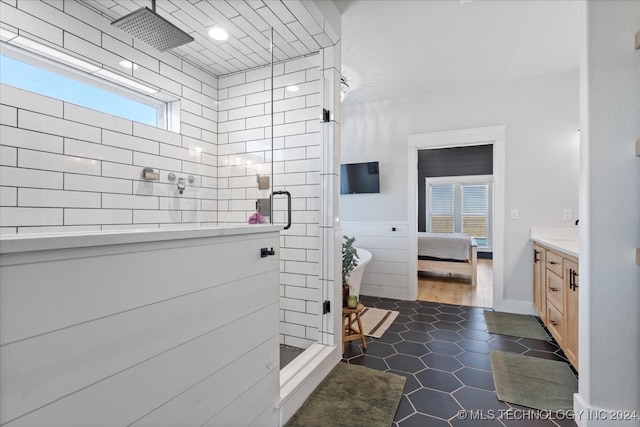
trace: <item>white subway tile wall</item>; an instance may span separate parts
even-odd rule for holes
[[[322,83],[319,69],[322,53],[273,65],[274,83],[269,66],[218,78],[171,53],[159,53],[111,26],[108,17],[98,15],[83,2],[1,1],[0,23],[19,30],[43,43],[62,50],[116,73],[121,73],[180,99],[180,133],[164,130],[4,85],[0,86],[0,230],[1,234],[135,229],[203,225],[244,224],[255,211],[257,198],[268,198],[274,189],[292,192],[292,227],[281,236],[281,343],[304,348],[317,341],[321,324],[321,282],[331,282],[325,277],[320,281],[321,235],[332,236],[331,224],[324,226],[321,234],[321,135]],[[195,44],[180,48],[190,56],[210,63],[218,58]],[[278,196],[274,201],[274,223],[286,223],[286,200]],[[170,172],[180,177],[194,176],[181,196],[175,183],[168,180]],[[238,2],[244,16],[237,16],[237,23],[255,31],[248,20],[255,11]],[[270,190],[257,190],[256,174],[272,175]],[[142,167],[150,167],[161,174],[159,181],[143,181]],[[138,69],[125,71],[118,65],[123,59],[138,64]],[[123,15],[129,11],[112,2],[111,11]],[[315,50],[320,47],[311,36],[302,42]],[[189,21],[190,17],[176,9],[175,15]],[[306,26],[317,26],[309,14]],[[296,84],[297,92],[285,89]]]
[[[321,139],[318,126],[307,126],[307,121],[320,121],[321,105],[307,106],[307,96],[316,95],[320,99],[321,83],[316,56],[296,59],[274,67],[273,105],[275,133],[273,154],[271,150],[271,68],[266,67],[219,78],[218,171],[219,182],[218,203],[218,216],[221,223],[247,222],[248,217],[256,211],[256,198],[268,198],[272,190],[286,190],[292,194],[292,228],[281,233],[281,303],[281,343],[304,348],[316,342],[321,321],[319,300],[321,295],[318,278],[320,241],[318,226],[320,212],[318,175],[320,170],[319,160]],[[274,223],[285,225],[287,204],[285,196],[276,196],[273,201]],[[272,160],[274,173],[270,190],[257,190],[257,174],[271,174]],[[284,87],[292,84],[299,85],[299,92],[287,92]]]
[[[22,1],[15,3],[1,2],[0,22],[39,38],[42,42],[117,72],[130,75],[148,85],[154,86],[181,99],[181,133],[171,132],[5,85],[0,88],[1,125],[0,130],[0,234],[71,231],[152,227],[183,224],[192,225],[217,224],[217,203],[201,203],[216,198],[217,178],[217,77],[169,53],[161,54],[139,44],[110,25],[110,19],[98,15],[81,2],[52,3],[36,1]],[[185,178],[192,174],[196,180],[180,196],[176,184],[167,180],[170,172]],[[160,173],[160,181],[143,181],[142,167],[150,167]],[[125,72],[118,64],[125,59],[138,64],[137,70]]]

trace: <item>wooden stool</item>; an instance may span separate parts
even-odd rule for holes
[[[358,303],[357,307],[353,309],[346,307],[342,308],[343,320],[343,332],[342,345],[343,353],[344,355],[345,342],[353,340],[361,339],[363,344],[363,349],[367,348],[360,315],[364,308],[364,304]],[[357,322],[358,330],[354,329],[352,324],[354,320]],[[352,317],[355,316],[355,319]]]

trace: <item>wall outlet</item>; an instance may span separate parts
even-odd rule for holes
[[[571,220],[572,218],[572,210],[570,209],[564,209],[563,212],[563,220]]]
[[[515,220],[519,219],[519,210],[517,209],[511,209],[511,213],[510,216],[512,220]]]

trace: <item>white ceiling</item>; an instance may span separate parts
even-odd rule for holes
[[[296,0],[156,0],[156,13],[196,39],[187,44],[171,50],[175,54],[192,63],[201,67],[215,75],[220,76],[269,64],[271,60],[270,48],[271,28],[274,28],[274,61],[281,61],[316,52],[322,47],[333,45],[339,37],[329,28],[325,28],[324,20],[315,6],[307,1]],[[144,7],[151,9],[151,0],[81,0],[87,5],[112,21]],[[208,29],[218,24],[229,33],[229,39],[224,42],[216,42],[208,36]]]
[[[579,55],[579,2],[574,0],[477,0],[473,1],[445,0],[333,0],[342,12],[342,72],[348,80],[350,90],[343,105],[401,97],[433,90],[496,84],[505,81],[578,69]]]

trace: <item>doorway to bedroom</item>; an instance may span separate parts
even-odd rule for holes
[[[409,135],[408,164],[415,164],[417,169],[409,168],[408,183],[409,235],[416,235],[415,242],[410,242],[409,249],[410,271],[415,272],[409,275],[409,289],[415,289],[415,299],[420,300],[479,307],[494,307],[502,302],[504,226],[504,126]],[[452,243],[450,252],[440,250],[450,244],[444,238],[460,241]],[[438,247],[437,254],[429,253],[429,245]],[[438,242],[423,243],[432,238]],[[461,250],[454,245],[463,245]]]
[[[491,305],[492,285],[493,143],[468,146],[420,149],[417,154],[418,164],[418,300],[473,306],[487,307]],[[468,242],[461,252],[457,245]],[[441,240],[444,236],[453,238]]]

